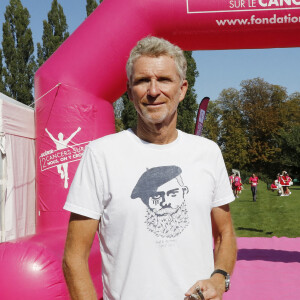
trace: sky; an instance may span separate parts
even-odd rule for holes
[[[287,88],[288,95],[300,91],[300,48],[287,48],[285,49],[266,49],[242,50],[194,51],[193,56],[196,62],[199,74],[194,87],[196,91],[198,102],[204,97],[208,96],[213,100],[217,99],[222,90],[228,88],[235,88],[239,90],[241,81],[254,78],[259,77],[272,84],[280,85]],[[47,15],[51,7],[52,0],[21,0],[23,6],[27,8],[31,16],[30,27],[33,33],[34,45],[41,41],[43,30],[43,20],[47,20]],[[57,0],[62,6],[67,19],[68,29],[70,34],[83,22],[86,17],[86,0]],[[5,7],[9,4],[9,0],[0,0],[0,39],[2,43],[2,24],[4,20]]]

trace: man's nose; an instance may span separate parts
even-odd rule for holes
[[[159,85],[157,81],[155,80],[151,80],[149,84],[147,94],[152,97],[156,98],[160,93]]]
[[[171,207],[171,202],[168,196],[164,196],[163,199],[162,204],[161,202],[162,207],[166,208],[167,207]]]

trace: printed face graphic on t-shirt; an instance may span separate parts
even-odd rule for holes
[[[189,223],[185,200],[185,196],[188,192],[188,188],[184,185],[181,174],[182,170],[176,166],[163,166],[149,169],[143,173],[132,192],[131,199],[140,198],[147,207],[147,211],[146,220],[147,228],[157,236],[162,237],[172,238],[180,234]]]
[[[149,196],[149,208],[158,215],[164,215],[171,214],[175,213],[178,209],[184,202],[184,195],[186,191],[187,193],[187,188],[180,186],[176,178],[173,179],[158,187],[156,192]]]

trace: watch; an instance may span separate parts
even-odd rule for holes
[[[211,275],[211,277],[215,274],[217,273],[222,274],[225,278],[225,292],[227,292],[229,290],[230,286],[230,275],[225,271],[220,269],[216,269]]]

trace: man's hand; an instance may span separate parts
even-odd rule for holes
[[[202,293],[205,300],[222,300],[222,296],[225,291],[225,283],[224,276],[220,274],[215,274],[212,278],[205,280],[200,280],[195,283],[185,294],[186,296],[185,300],[193,300],[198,299],[202,300],[200,296],[197,297],[199,298],[190,297],[192,294],[197,295],[197,288],[198,290],[199,288]]]

